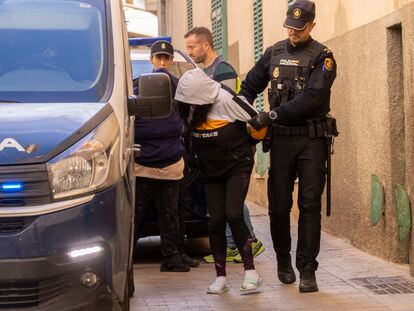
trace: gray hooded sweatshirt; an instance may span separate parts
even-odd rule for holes
[[[233,95],[221,87],[221,84],[211,79],[200,69],[196,68],[185,73],[180,79],[177,88],[175,99],[182,102],[194,105],[199,105],[214,104],[207,117],[208,120],[213,121],[223,120],[222,121],[234,122],[237,120],[246,122],[257,114],[257,110],[243,97],[239,97],[239,103],[233,100]]]
[[[200,69],[194,69],[187,72],[180,78],[177,89],[175,99],[188,104],[197,105],[213,104],[211,109],[208,114],[206,122],[192,131],[192,139],[194,148],[199,160],[199,165],[201,176],[205,182],[215,182],[236,173],[243,172],[251,172],[254,163],[252,150],[249,135],[246,129],[246,122],[257,114],[257,110],[253,107],[244,99],[238,97],[226,90],[222,88],[220,84],[210,78]]]

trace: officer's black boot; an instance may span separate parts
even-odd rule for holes
[[[302,293],[313,292],[317,292],[318,288],[315,275],[315,271],[311,270],[305,270],[300,272],[300,278],[299,291]]]
[[[278,277],[281,282],[285,284],[291,284],[295,282],[296,280],[296,276],[291,264],[291,259],[290,255],[278,255],[277,258],[278,267],[277,269]]]
[[[191,267],[198,267],[200,264],[201,263],[197,260],[191,257],[184,252],[184,253],[181,254],[182,260],[184,263]]]
[[[185,263],[183,261],[181,257],[181,255],[177,254],[173,256],[172,257],[163,259],[161,263],[160,271],[163,272],[187,272],[190,270],[189,266]]]

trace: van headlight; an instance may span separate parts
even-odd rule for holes
[[[113,113],[93,131],[81,140],[47,163],[48,173],[54,199],[59,199],[65,197],[78,195],[106,188],[114,184],[120,178],[119,155],[120,143],[119,126],[115,115]]]

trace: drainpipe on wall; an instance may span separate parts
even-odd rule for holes
[[[160,36],[166,36],[166,31],[167,33],[166,26],[166,0],[158,0],[157,6],[158,26],[158,31]]]
[[[414,6],[412,2],[403,6],[401,10],[402,18],[403,57],[406,61],[404,68],[404,92],[405,139],[405,145],[406,173],[405,184],[409,199],[412,205],[414,204],[414,144],[412,143],[414,140],[414,84],[413,79],[414,65],[412,59],[413,59],[414,43],[414,21],[412,17],[414,13]],[[410,272],[413,277],[414,275],[414,247],[413,243],[414,239],[414,230],[411,230],[411,237],[409,254]],[[412,223],[414,223],[414,213],[411,213]]]

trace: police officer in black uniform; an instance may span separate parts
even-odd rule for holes
[[[251,102],[265,89],[270,81],[269,95],[270,111],[261,113],[248,122],[257,129],[269,126],[270,135],[267,147],[270,151],[271,164],[269,172],[268,187],[269,212],[272,238],[277,257],[279,281],[289,285],[297,280],[291,264],[290,212],[292,205],[292,195],[295,179],[299,178],[299,191],[298,195],[299,215],[298,240],[296,258],[296,265],[300,273],[299,292],[311,292],[318,291],[315,275],[318,265],[316,258],[320,249],[321,213],[321,197],[325,184],[326,164],[329,147],[326,137],[336,136],[336,130],[332,125],[332,119],[329,115],[330,89],[336,77],[336,64],[331,51],[326,47],[312,38],[310,34],[315,25],[315,3],[307,0],[298,0],[289,7],[284,25],[287,29],[289,38],[269,47],[248,74],[241,87],[240,95],[244,96]]]

